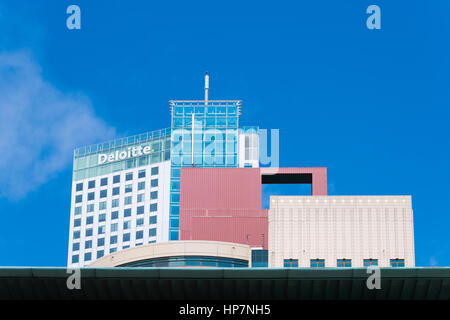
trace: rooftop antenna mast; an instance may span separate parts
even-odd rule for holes
[[[209,83],[209,77],[208,72],[206,72],[205,77],[205,104],[208,104],[208,99]]]

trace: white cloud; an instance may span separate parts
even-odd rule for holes
[[[59,172],[72,164],[73,148],[113,137],[114,130],[107,125],[95,115],[88,99],[84,95],[63,93],[44,80],[41,75],[40,67],[28,52],[0,52],[0,197],[6,197],[13,200],[19,199],[46,182]]]

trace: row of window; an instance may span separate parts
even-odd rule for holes
[[[135,240],[142,240],[144,237],[144,230],[138,230],[135,234]],[[110,245],[117,244],[118,242],[118,235],[112,235],[109,239],[109,243]],[[122,235],[122,242],[129,242],[131,239],[131,233],[126,233]],[[93,246],[93,240],[86,240],[84,243],[84,248],[87,249],[91,249]],[[80,242],[74,242],[72,246],[72,251],[75,252],[80,250]],[[152,228],[148,230],[148,236],[151,237],[156,237],[156,233],[157,229],[156,228]],[[105,238],[98,238],[97,241],[97,247],[100,247],[105,246]]]
[[[107,206],[107,201],[103,201],[98,203],[98,209],[99,211],[103,210],[106,210]],[[139,203],[144,202],[145,198],[145,194],[141,193],[136,196],[136,202]],[[86,205],[86,211],[87,213],[94,212],[95,208],[93,203]],[[150,200],[157,200],[158,198],[158,191],[152,191],[150,194]],[[124,198],[124,205],[131,205],[132,203],[132,196],[128,196]],[[111,202],[111,206],[112,208],[119,207],[119,204],[120,200],[118,199],[113,199]],[[80,206],[76,206],[73,214],[78,215],[82,213],[82,207]],[[150,205],[152,210],[153,207],[156,211],[157,204],[155,203]]]
[[[157,212],[158,210],[158,203],[151,203],[149,207],[149,211],[150,213]],[[136,207],[136,215],[140,215],[145,213],[145,206],[140,206]],[[123,217],[130,217],[132,214],[132,208],[127,208],[123,210]],[[119,217],[119,211],[117,210],[111,212],[111,220],[118,219]],[[106,221],[106,213],[101,213],[97,216],[99,217],[99,222]],[[95,212],[94,211],[94,206],[92,205],[88,205],[87,208],[87,213]],[[75,213],[74,213],[76,216],[81,214],[81,207],[76,207],[75,209]],[[104,206],[102,205],[99,206],[99,210],[105,210],[106,208],[106,203]],[[76,218],[78,219],[74,219],[74,221],[81,219],[82,218]],[[130,203],[126,203],[125,201],[125,204],[132,204]],[[118,207],[118,205],[116,206],[112,206],[114,207]]]
[[[310,268],[325,268],[325,259],[310,259]],[[298,259],[284,259],[284,268],[298,268],[299,264]],[[352,267],[352,259],[337,259],[337,267]],[[400,259],[390,259],[390,267],[404,267],[405,263],[404,259]],[[363,262],[364,267],[374,266],[378,266],[378,259],[364,259]]]
[[[86,252],[84,255],[84,261],[87,262],[92,260],[92,253],[90,252]],[[72,255],[72,263],[78,263],[79,261],[79,254],[76,254]],[[98,259],[104,256],[105,252],[103,249],[102,250],[98,250],[97,253],[96,258]],[[115,246],[114,248],[110,248],[109,252],[110,254],[116,252],[117,250],[117,248]],[[126,245],[122,247],[122,249],[126,249],[130,247],[129,245]],[[148,242],[150,243],[154,243],[157,241],[153,240]],[[136,246],[139,246],[143,244],[144,243],[137,243]]]
[[[191,116],[194,112],[196,116],[201,114],[205,114],[205,110],[207,115],[213,115],[217,114],[222,115],[238,115],[238,106],[209,106],[205,108],[204,106],[174,106],[172,110],[174,116],[182,116],[184,111],[184,116]]]
[[[87,195],[87,201],[90,201],[95,200],[95,192],[89,192]],[[124,192],[126,193],[130,193],[133,191],[132,184],[126,184]],[[100,198],[106,198],[108,194],[107,193],[107,189],[100,190],[99,197]],[[120,187],[114,187],[112,190],[112,196],[119,195],[120,193]],[[75,196],[75,203],[79,203],[83,201],[83,196],[84,195],[80,194]],[[158,187],[158,179],[152,179],[150,183],[151,188]],[[145,181],[143,181],[138,183],[138,191],[143,190],[145,190]]]
[[[194,126],[198,127],[213,128],[217,127],[230,128],[236,128],[238,123],[238,119],[236,116],[228,117],[219,117],[210,116],[206,117],[196,117],[194,121]],[[174,128],[192,128],[192,117],[187,117],[173,117],[172,126]]]
[[[123,221],[123,230],[131,229],[131,221],[133,220]],[[86,218],[85,225],[87,226],[94,223],[94,216],[90,216]],[[149,224],[151,225],[157,223],[157,216],[155,215],[149,217]],[[136,227],[140,227],[144,226],[144,218],[136,219]],[[118,231],[118,223],[112,223],[110,226],[110,232]],[[107,226],[103,225],[98,227],[98,234],[104,234]],[[79,218],[74,220],[74,228],[81,227],[81,219]],[[101,214],[103,215],[99,215],[99,223],[106,220],[105,214]],[[80,234],[79,230],[74,231],[74,240],[76,235],[79,239]],[[89,234],[92,235],[92,231],[89,231]],[[88,228],[85,233],[88,234]],[[111,219],[118,219],[116,217]]]
[[[138,175],[138,179],[147,177],[146,176],[146,171],[146,169],[139,170]],[[107,186],[108,184],[108,177],[105,177],[100,179],[100,186]],[[133,172],[129,172],[125,174],[125,181],[128,181],[133,180]],[[154,167],[152,168],[151,169],[151,174],[152,176],[160,174],[159,173],[159,167]],[[96,180],[91,180],[89,181],[88,182],[88,189],[90,189],[95,188],[96,182]],[[76,191],[82,191],[84,186],[83,182],[76,184]],[[116,175],[114,176],[113,177],[113,184],[120,183],[120,175]]]

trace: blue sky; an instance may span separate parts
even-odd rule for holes
[[[413,195],[416,259],[417,266],[450,266],[450,208],[448,185],[450,178],[449,107],[450,41],[449,1],[439,1],[254,1],[83,1],[9,1],[0,1],[0,266],[66,266],[69,224],[72,150],[78,146],[169,126],[168,99],[200,99],[203,95],[203,75],[207,69],[210,74],[210,99],[243,99],[241,124],[280,129],[280,166],[328,166],[329,195]],[[367,30],[365,9],[373,3],[381,7],[381,30]],[[67,30],[66,25],[66,9],[72,3],[81,7],[81,30]]]

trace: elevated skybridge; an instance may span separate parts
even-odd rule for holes
[[[136,300],[187,300],[191,299],[212,300],[362,300],[450,300],[450,267],[424,268],[380,268],[380,289],[368,289],[366,283],[370,275],[365,268],[333,268],[319,269],[223,268],[85,268],[80,270],[81,290],[69,290],[66,283],[70,275],[65,268],[0,268],[0,300],[33,300],[37,299],[78,300],[104,300],[113,299]]]

